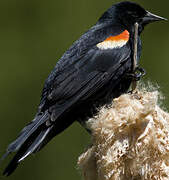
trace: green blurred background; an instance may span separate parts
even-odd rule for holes
[[[31,120],[36,112],[37,104],[38,106],[41,91],[44,81],[54,66],[56,62],[70,45],[91,26],[95,23],[100,15],[116,1],[110,0],[47,0],[0,0],[0,84],[0,153],[2,155],[8,144],[14,139],[25,124]],[[84,150],[90,142],[90,137],[78,123],[74,123],[71,127],[58,136],[39,153],[30,157],[24,161],[13,175],[8,178],[10,180],[28,180],[32,179],[45,180],[49,179],[51,180],[62,179],[77,180],[81,179],[80,174],[77,170],[76,162],[78,157]],[[169,106],[169,99],[168,95],[169,89],[169,51],[168,47],[169,35],[169,23],[158,22],[148,26],[142,35],[143,45],[142,61],[141,64],[147,71],[147,79],[159,84],[166,98],[165,104]],[[165,17],[169,19],[169,10],[168,12],[169,1],[139,0],[134,1],[141,4],[148,10]],[[1,167],[1,170],[7,164],[7,160]],[[1,175],[0,179],[4,179]]]

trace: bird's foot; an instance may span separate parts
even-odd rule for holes
[[[129,78],[135,81],[139,81],[144,75],[145,77],[146,72],[143,68],[139,67],[137,67],[134,72],[130,73],[127,73],[127,78]]]

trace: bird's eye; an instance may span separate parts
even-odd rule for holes
[[[128,15],[133,16],[131,17],[137,18],[138,16],[137,12],[129,11],[128,10]]]

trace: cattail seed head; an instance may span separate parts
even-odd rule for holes
[[[149,92],[141,90],[133,94],[125,94],[113,100],[112,106],[108,108],[104,107],[100,110],[98,115],[87,122],[88,128],[90,128],[92,132],[92,146],[84,153],[79,157],[78,164],[82,170],[85,180],[128,180],[132,179],[137,180],[169,180],[169,114],[161,109],[158,105],[158,98],[159,94],[158,91]]]

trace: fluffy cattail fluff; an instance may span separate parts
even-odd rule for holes
[[[79,158],[78,165],[82,170],[85,180],[169,180],[169,114],[161,109],[157,103],[159,94],[158,91],[149,92],[141,90],[133,94],[125,94],[114,100],[111,107],[105,108],[107,107],[102,108],[96,117],[88,121],[88,125],[92,132],[92,146],[84,153]]]

